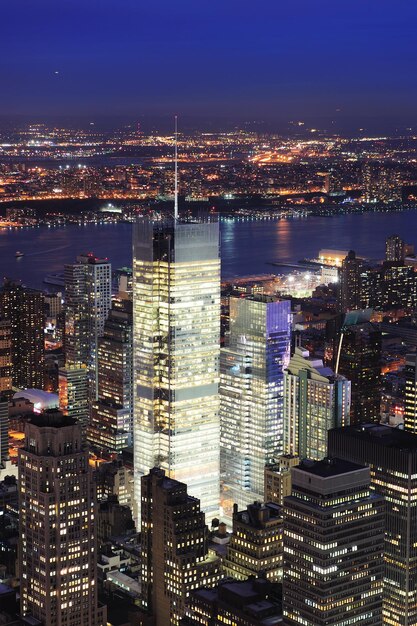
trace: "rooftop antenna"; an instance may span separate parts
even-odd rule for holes
[[[178,219],[178,118],[175,114],[175,177],[174,200],[174,219],[176,223]]]

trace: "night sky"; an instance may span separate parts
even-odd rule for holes
[[[391,119],[400,124],[417,124],[417,3],[413,0],[266,0],[262,1],[232,0],[76,0],[3,0],[0,15],[0,115],[60,115],[89,116],[184,115],[274,120],[305,119],[350,120],[359,125],[371,120]]]

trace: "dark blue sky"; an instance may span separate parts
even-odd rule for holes
[[[390,117],[404,124],[417,122],[417,3],[412,0],[176,0],[3,0],[0,15],[0,115],[169,115],[222,116],[276,120],[340,117],[357,121]]]

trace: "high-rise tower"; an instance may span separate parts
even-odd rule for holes
[[[220,578],[220,559],[208,552],[208,529],[205,523],[205,514],[201,511],[198,499],[189,495],[185,484],[168,478],[163,470],[154,467],[142,480],[141,543],[142,571],[142,607],[152,615],[152,623],[156,626],[178,626],[185,611],[185,604],[191,590],[202,585],[215,586]]]
[[[292,470],[292,495],[284,498],[284,565],[283,598],[284,625],[289,626],[337,626],[359,624],[366,626],[381,626],[382,602],[384,527],[384,499],[370,490],[370,475],[369,468],[336,459],[327,459],[313,463],[307,460]]]
[[[21,388],[34,388],[43,389],[44,383],[44,362],[45,358],[44,339],[45,306],[42,292],[27,288],[10,281],[6,281],[0,293],[0,315],[10,322],[11,338],[12,370],[12,378],[13,386]]]
[[[66,361],[66,367],[79,367],[86,366],[90,369],[91,392],[91,399],[97,399],[98,381],[96,363],[98,340],[103,333],[106,319],[111,306],[111,265],[107,259],[101,259],[92,254],[92,253],[78,255],[76,263],[65,266],[65,333],[64,342]]]
[[[169,476],[187,484],[190,494],[200,500],[202,508],[207,515],[217,515],[219,506],[219,425],[218,402],[220,318],[220,282],[219,225],[217,221],[208,220],[195,223],[186,223],[176,219],[159,222],[140,218],[134,228],[133,247],[134,432],[136,503],[140,508],[140,478],[156,465],[164,469]]]
[[[329,429],[350,424],[351,383],[343,376],[337,375],[329,368],[323,366],[322,360],[310,358],[308,350],[297,347],[284,374],[284,453],[314,460],[319,460],[327,456],[327,434]]]
[[[106,623],[105,615],[99,614],[97,599],[95,517],[95,489],[88,461],[88,452],[82,448],[81,427],[73,419],[56,411],[48,411],[43,414],[32,417],[25,427],[25,445],[19,452],[20,563],[20,580],[21,614],[39,620],[46,626],[96,626]]]
[[[279,457],[283,451],[283,388],[284,370],[288,365],[290,349],[291,319],[290,302],[269,296],[256,295],[245,298],[230,297],[230,333],[228,347],[222,349],[221,358],[220,408],[221,422],[221,467],[222,489],[222,514],[226,520],[231,521],[234,502],[242,509],[252,500],[262,500],[264,493],[264,467]]]
[[[98,399],[92,403],[91,419],[88,431],[88,439],[93,447],[106,452],[120,452],[126,447],[132,445],[133,427],[133,357],[132,334],[132,300],[119,298],[113,301],[112,308],[104,327],[103,337],[99,337],[97,355],[98,392]]]
[[[348,461],[370,465],[371,488],[386,499],[384,562],[383,597],[383,625],[410,626],[417,624],[417,509],[416,505],[417,483],[417,435],[384,425],[376,424],[364,424],[329,430],[329,454]]]

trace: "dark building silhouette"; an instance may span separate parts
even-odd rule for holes
[[[340,273],[339,311],[344,312],[356,309],[361,308],[361,273],[363,269],[363,260],[357,258],[355,253],[352,249],[342,262]]]
[[[351,404],[350,423],[378,422],[380,418],[380,395],[381,373],[381,332],[370,323],[348,326],[344,331],[338,373],[346,377],[351,383]]]

